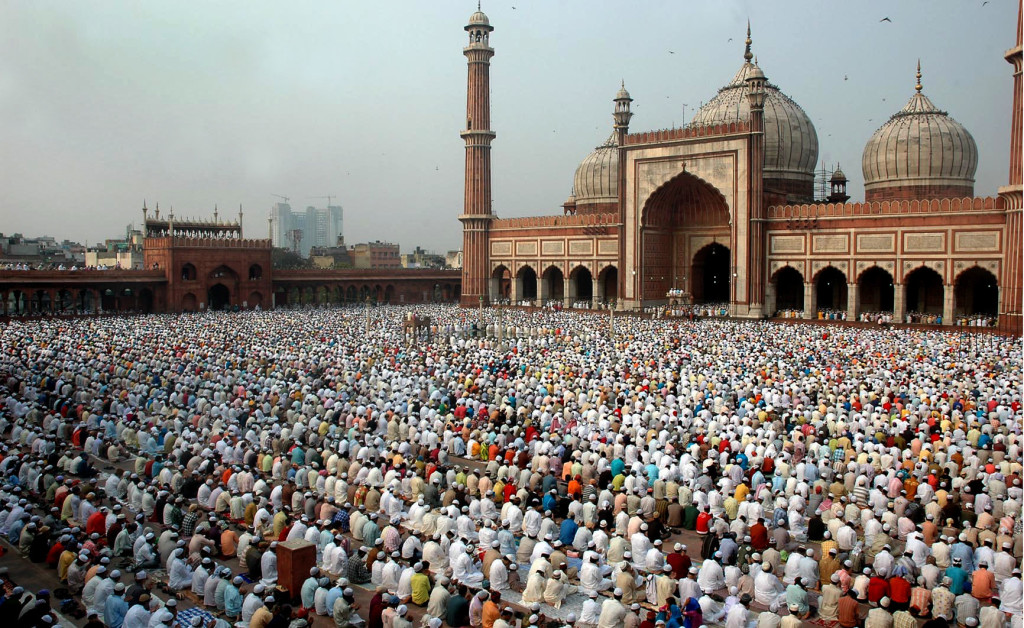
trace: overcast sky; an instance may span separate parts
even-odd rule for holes
[[[223,215],[244,205],[246,235],[265,237],[272,194],[288,195],[294,208],[326,202],[310,198],[332,194],[343,207],[348,242],[382,239],[439,251],[461,247],[464,148],[459,133],[464,122],[466,69],[463,28],[476,2],[423,0],[150,2],[9,0],[0,5],[0,230],[94,242],[123,234],[125,224],[140,220],[143,199],[182,216],[209,216],[217,203]],[[1012,68],[1001,57],[1014,43],[1018,3],[1012,0],[798,1],[736,1],[508,0],[483,4],[493,26],[492,101],[494,212],[503,217],[560,213],[578,163],[611,132],[612,98],[623,78],[634,99],[633,131],[681,125],[741,67],[746,19],[752,21],[754,52],[769,79],[803,107],[817,128],[821,161],[842,163],[855,201],[863,198],[860,152],[871,134],[913,94],[915,63],[922,58],[924,93],[968,128],[980,148],[975,194],[992,196],[1007,179]]]

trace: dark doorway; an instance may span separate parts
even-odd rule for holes
[[[776,311],[791,310],[804,310],[804,285],[803,278],[800,272],[790,266],[785,266],[777,271],[775,276],[776,306]]]
[[[522,293],[518,298],[528,300],[535,300],[537,297],[537,276],[532,267],[526,266],[521,269],[519,273],[519,277],[522,283]]]
[[[616,301],[617,297],[618,279],[618,273],[617,268],[612,266],[605,269],[601,275],[605,301],[610,303]]]
[[[941,315],[943,311],[944,289],[942,278],[935,270],[922,266],[908,275],[906,281],[906,312],[911,313],[917,313]]]
[[[891,274],[879,267],[875,266],[861,273],[859,285],[859,298],[860,302],[859,311],[866,312],[894,312],[894,287]]]
[[[957,279],[955,287],[955,299],[957,312],[966,315],[984,315],[995,316],[998,312],[998,286],[996,278],[992,273],[979,267],[975,266],[963,272]]]
[[[547,298],[551,300],[562,301],[564,298],[564,278],[561,270],[554,267],[550,267],[544,272],[543,279],[547,287]]]
[[[593,278],[591,272],[587,269],[583,267],[577,267],[575,271],[571,276],[571,280],[575,283],[576,297],[576,301],[585,301],[589,304],[593,298]]]
[[[728,247],[715,243],[702,248],[694,257],[692,277],[692,292],[695,303],[700,304],[727,303],[730,301],[730,255]]]
[[[817,295],[816,304],[817,310],[847,310],[847,284],[845,275],[835,267],[829,266],[820,272],[816,281],[816,289]]]
[[[215,311],[219,311],[224,309],[230,305],[230,291],[224,284],[216,284],[208,289],[208,308]]]

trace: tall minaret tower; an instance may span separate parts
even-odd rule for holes
[[[1016,46],[1005,52],[1005,58],[1013,67],[1013,88],[1010,136],[1010,164],[1008,185],[999,188],[998,192],[1003,201],[1006,212],[1006,233],[1003,264],[1001,275],[999,324],[1004,330],[1019,334],[1024,328],[1024,283],[1021,278],[1024,273],[1024,245],[1022,241],[1024,202],[1024,158],[1022,154],[1022,131],[1024,127],[1024,105],[1022,101],[1022,63],[1024,59],[1024,48],[1022,44],[1022,18],[1024,7],[1018,7]]]
[[[489,46],[489,35],[493,28],[482,11],[478,10],[471,16],[465,29],[470,37],[464,52],[468,65],[466,126],[461,135],[465,142],[465,187],[464,210],[460,220],[463,224],[463,267],[461,293],[461,304],[465,306],[477,306],[488,300],[488,268],[489,264],[488,235],[490,222],[493,218],[491,211],[491,177],[490,146],[495,134],[490,128],[489,75],[489,62],[495,51]]]

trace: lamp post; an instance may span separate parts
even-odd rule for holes
[[[496,305],[498,317],[498,324],[496,332],[498,347],[499,350],[503,351],[503,312],[500,300],[499,300]]]
[[[485,328],[483,315],[483,311],[484,299],[482,295],[478,297],[479,307],[479,324],[478,322],[481,337],[485,336]]]

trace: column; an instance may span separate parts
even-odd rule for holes
[[[538,278],[539,283],[538,300],[539,301],[536,305],[543,306],[550,297],[551,293],[548,279],[542,275],[542,276]]]
[[[847,321],[856,321],[860,309],[859,294],[859,287],[857,283],[847,283],[848,291],[847,316]]]
[[[952,325],[954,316],[954,285],[950,284],[944,284],[943,287],[944,291],[943,304],[942,325]],[[1002,291],[1000,291],[1000,298],[1002,295]]]
[[[521,298],[523,287],[522,277],[514,276],[511,282],[510,299],[513,305],[518,305],[518,302]]]
[[[599,310],[601,302],[604,300],[604,287],[603,282],[600,281],[597,275],[592,276],[592,307]]]
[[[577,289],[576,280],[567,276],[563,276],[563,305],[566,309],[572,307],[577,297],[578,292]]]
[[[816,319],[816,314],[815,300],[816,294],[815,285],[813,281],[804,283],[804,311],[803,318],[809,320]]]
[[[894,322],[899,323],[905,322],[905,286],[902,284],[894,282],[894,315],[893,313]]]
[[[763,313],[765,317],[772,317],[776,314],[777,290],[777,286],[775,282],[768,282],[765,288],[765,309]]]

